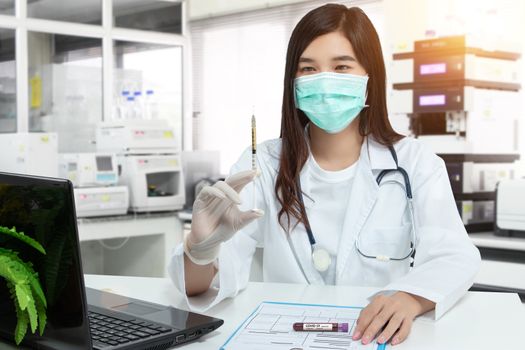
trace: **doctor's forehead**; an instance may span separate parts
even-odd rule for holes
[[[299,62],[312,63],[319,61],[340,61],[357,62],[357,60],[352,46],[349,40],[340,32],[333,32],[319,36],[312,41],[303,52],[300,57]]]

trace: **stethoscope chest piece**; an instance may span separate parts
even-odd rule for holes
[[[312,257],[314,266],[317,271],[322,272],[326,271],[332,263],[332,259],[330,255],[327,250],[319,247],[314,246],[313,248]]]

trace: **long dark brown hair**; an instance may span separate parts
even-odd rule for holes
[[[299,58],[310,43],[316,38],[322,35],[337,31],[341,31],[351,43],[358,61],[363,67],[369,76],[367,88],[367,107],[359,115],[359,131],[362,136],[372,135],[376,141],[386,146],[390,146],[403,137],[394,131],[388,119],[386,104],[386,80],[385,67],[378,35],[370,20],[362,10],[356,7],[348,8],[344,5],[332,4],[327,4],[311,11],[303,17],[292,32],[287,51],[282,109],[281,132],[282,145],[279,170],[276,181],[275,192],[277,198],[282,207],[278,214],[278,219],[282,227],[289,232],[291,225],[291,218],[295,218],[298,222],[306,223],[306,212],[304,206],[299,199],[297,184],[300,172],[308,157],[308,148],[304,134],[304,128],[308,121],[307,116],[300,110],[295,107],[294,98],[294,81],[298,67]],[[286,215],[286,226],[282,220],[284,215]]]

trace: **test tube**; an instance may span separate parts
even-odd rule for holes
[[[256,119],[254,114],[252,114],[251,123],[251,132],[252,140],[251,144],[252,152],[252,170],[257,170],[256,161]],[[253,186],[253,203],[252,208],[256,209],[256,194],[255,181],[254,179]]]

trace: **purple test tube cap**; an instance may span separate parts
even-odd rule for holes
[[[347,333],[348,331],[348,323],[340,323],[339,322],[338,327],[339,332],[343,332]]]

